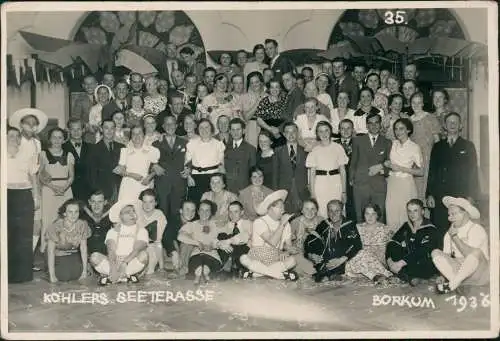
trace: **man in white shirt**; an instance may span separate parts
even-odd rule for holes
[[[112,206],[109,212],[109,220],[116,225],[109,230],[106,236],[105,243],[107,248],[108,256],[95,252],[90,257],[90,262],[96,271],[102,275],[98,283],[102,286],[120,281],[124,281],[135,283],[139,282],[137,274],[144,269],[148,262],[148,255],[146,250],[148,246],[149,238],[147,230],[143,227],[137,225],[136,201],[119,201]]]
[[[442,200],[448,210],[449,220],[452,224],[448,231],[444,237],[444,244],[443,251],[437,249],[432,252],[432,259],[436,267],[442,274],[438,281],[436,288],[437,292],[443,294],[451,292],[459,288],[462,284],[479,286],[486,285],[489,281],[489,259],[488,236],[483,227],[475,223],[471,219],[480,219],[480,213],[470,202],[463,198],[458,198],[447,196]]]
[[[278,190],[267,196],[257,207],[256,212],[262,216],[254,221],[251,240],[251,247],[249,253],[240,257],[241,264],[250,270],[243,273],[243,278],[248,278],[260,276],[267,276],[277,279],[295,281],[298,279],[297,272],[290,270],[297,264],[292,254],[298,251],[293,249],[291,241],[291,228],[289,222],[290,215],[284,213],[284,202],[288,193],[286,190]]]
[[[252,222],[243,218],[244,209],[240,201],[234,201],[229,204],[228,211],[229,221],[224,228],[226,228],[224,232],[219,233],[218,237],[219,241],[217,245],[218,251],[222,261],[222,263],[230,266],[231,272],[239,277],[240,270],[245,270],[240,261],[241,256],[248,253],[249,249],[248,243],[252,232]],[[228,263],[229,258],[231,258],[231,262]]]

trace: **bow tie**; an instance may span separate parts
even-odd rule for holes
[[[355,111],[354,116],[362,116],[366,114],[368,113],[366,113],[360,109],[359,109]]]
[[[82,143],[80,142],[74,143],[74,146],[77,147],[77,148],[82,146]]]

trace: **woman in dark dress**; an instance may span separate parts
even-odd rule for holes
[[[286,141],[280,130],[280,126],[284,123],[283,112],[286,101],[286,95],[282,90],[280,81],[276,79],[270,80],[269,89],[269,96],[263,98],[259,103],[256,110],[257,123],[261,128],[263,130],[267,131],[271,134],[274,148],[285,144]]]
[[[273,169],[274,151],[271,146],[272,146],[272,137],[270,133],[262,129],[258,137],[258,144],[259,146],[257,156],[257,161],[256,165],[263,171],[264,179],[263,185],[268,188],[273,189],[272,178],[273,180]]]

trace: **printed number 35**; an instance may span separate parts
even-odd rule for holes
[[[401,24],[405,23],[405,17],[406,13],[407,12],[398,10],[395,13],[391,11],[386,11],[385,14],[385,23],[390,25],[395,24]]]

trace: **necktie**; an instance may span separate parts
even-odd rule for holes
[[[376,137],[374,136],[372,136],[371,139],[372,143],[372,147],[375,145],[376,141]]]
[[[234,149],[238,148],[238,146],[237,142],[234,142],[233,147]]]
[[[292,165],[292,167],[295,171],[297,161],[296,158],[296,154],[293,145],[290,145],[290,158]]]
[[[113,150],[113,143],[111,142],[109,142],[108,147],[109,151],[112,152]]]
[[[127,106],[126,101],[121,101],[121,109],[124,110],[128,107]]]
[[[233,236],[239,234],[240,232],[239,227],[238,229],[238,224],[236,221],[234,224],[233,233],[232,231]]]
[[[173,148],[173,144],[174,142],[172,137],[168,137],[167,139],[168,145],[169,143],[170,148]]]
[[[450,145],[451,148],[453,146],[455,142],[453,138],[449,138],[448,140],[448,144]]]

